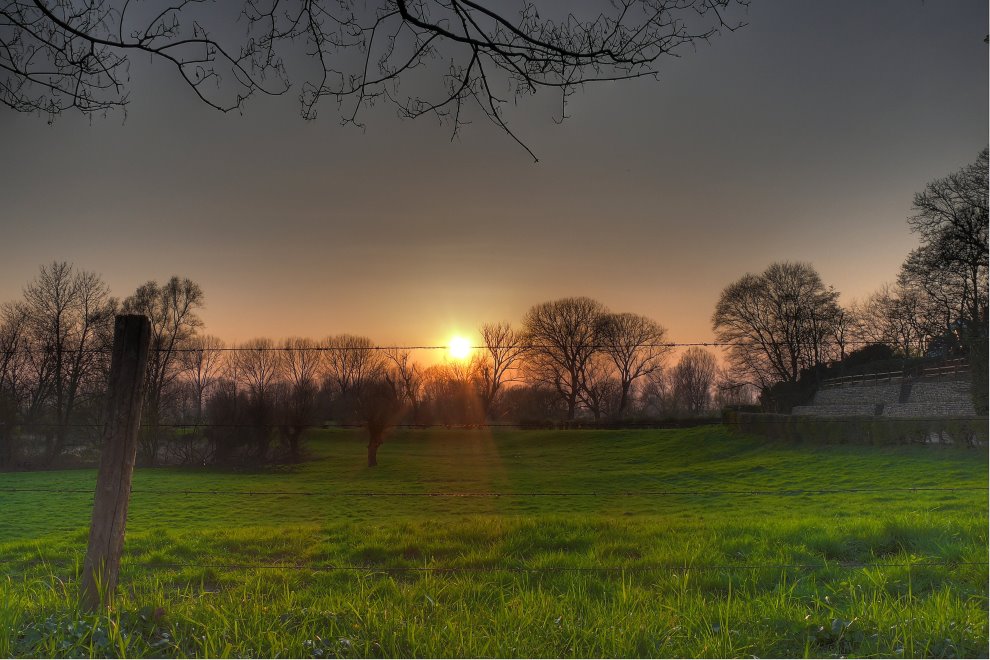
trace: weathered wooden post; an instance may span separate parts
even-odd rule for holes
[[[116,319],[109,380],[106,420],[103,432],[101,459],[96,488],[90,533],[82,579],[81,602],[86,611],[94,611],[109,605],[117,584],[138,438],[150,342],[150,322],[145,315],[118,315]]]

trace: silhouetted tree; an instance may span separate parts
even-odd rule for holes
[[[712,399],[717,371],[717,361],[711,353],[697,346],[693,346],[687,349],[671,372],[671,384],[673,397],[677,404],[679,409],[690,414],[697,415],[709,409]]]
[[[91,115],[127,105],[131,54],[169,66],[203,102],[223,111],[238,109],[255,93],[278,95],[290,90],[290,79],[303,81],[298,90],[303,117],[314,118],[318,102],[327,95],[340,104],[345,120],[357,123],[360,110],[377,101],[393,103],[404,117],[431,115],[450,120],[456,133],[466,104],[473,104],[496,125],[509,132],[501,111],[507,100],[547,89],[559,93],[563,104],[576,89],[590,83],[656,76],[661,62],[742,23],[724,19],[730,9],[748,4],[743,0],[622,0],[584,14],[568,5],[566,11],[527,1],[513,8],[474,0],[381,0],[367,4],[324,0],[244,1],[232,7],[222,2],[223,12],[204,11],[199,3],[186,0],[162,7],[123,0],[0,0],[0,103],[20,112],[43,113],[51,119],[70,108]],[[308,58],[285,57],[302,46]],[[245,31],[229,25],[238,12]],[[290,75],[290,63],[300,68]]]
[[[42,432],[45,439],[44,463],[51,464],[65,449],[71,427],[85,398],[98,399],[103,396],[116,301],[110,297],[107,285],[94,273],[77,270],[65,261],[41,267],[38,277],[24,288],[24,301],[18,304],[18,314],[22,314],[29,352],[23,366],[31,383],[24,418],[28,425],[36,425]]]
[[[203,293],[200,287],[190,279],[174,276],[164,285],[151,281],[139,287],[133,295],[124,300],[122,307],[123,313],[142,314],[148,317],[151,323],[151,337],[142,420],[143,427],[140,448],[146,464],[155,465],[163,435],[160,425],[164,409],[176,393],[174,386],[183,370],[181,351],[203,323],[195,312],[203,305]]]
[[[234,462],[239,451],[257,441],[248,428],[249,423],[247,394],[241,391],[236,380],[236,361],[232,359],[227,363],[224,375],[216,381],[205,401],[204,414],[208,424],[204,431],[204,435],[209,445],[208,462],[222,465]]]
[[[599,339],[603,351],[612,361],[616,368],[620,395],[617,412],[620,416],[624,414],[628,407],[632,385],[636,380],[661,369],[666,358],[672,348],[667,346],[666,331],[661,325],[646,317],[629,313],[610,313],[602,316],[599,322]]]
[[[479,329],[484,345],[483,351],[474,358],[473,370],[478,382],[483,413],[486,418],[490,416],[506,382],[510,381],[513,370],[526,354],[525,336],[513,329],[509,323],[487,323]]]
[[[354,412],[368,430],[367,463],[368,467],[377,467],[377,452],[385,440],[386,432],[400,421],[405,409],[403,397],[396,384],[383,370],[363,380],[348,392],[347,399],[353,403]]]
[[[16,429],[22,404],[28,392],[27,371],[25,367],[28,357],[24,351],[27,347],[26,326],[26,316],[22,305],[4,305],[0,310],[0,469],[7,469],[13,465],[17,451],[17,440]]]
[[[325,351],[324,363],[325,377],[330,390],[336,397],[346,397],[352,388],[373,376],[379,376],[384,364],[384,354],[375,348],[374,344],[369,338],[344,334],[330,337],[324,341]]]
[[[902,267],[899,279],[902,288],[920,290],[934,305],[936,318],[930,320],[929,325],[940,325],[940,334],[954,333],[957,329],[985,338],[988,319],[988,190],[988,150],[984,149],[975,162],[950,175],[930,182],[923,191],[915,195],[913,208],[915,213],[908,221],[912,231],[921,237],[921,245],[910,253]],[[960,336],[960,343],[967,341]]]
[[[713,407],[720,410],[730,406],[750,406],[756,404],[759,394],[757,390],[752,384],[737,381],[729,369],[723,366],[716,367],[715,384],[713,390]]]
[[[245,428],[244,433],[252,436],[255,447],[255,459],[262,462],[267,461],[274,415],[275,399],[280,381],[281,359],[272,340],[264,338],[249,341],[241,345],[232,354],[237,382],[246,392],[249,405],[249,416],[251,428]]]
[[[643,384],[638,393],[639,407],[642,413],[648,416],[669,416],[676,407],[673,398],[669,369],[660,369],[652,372],[643,379]]]
[[[526,341],[530,346],[526,367],[528,376],[533,382],[545,385],[557,391],[564,401],[567,409],[567,420],[574,420],[581,392],[583,372],[598,348],[600,340],[599,321],[607,309],[600,303],[587,297],[570,297],[535,305],[525,315],[523,325]]]
[[[431,421],[448,425],[479,425],[485,422],[485,414],[480,392],[480,382],[476,380],[471,365],[460,361],[453,361],[432,365],[423,371],[423,390],[424,400],[428,407]]]
[[[301,338],[291,338],[282,343],[281,350],[277,353],[279,360],[279,376],[282,384],[276,393],[278,425],[283,438],[288,446],[292,458],[297,461],[301,456],[300,441],[304,431],[318,422],[318,404],[319,380],[324,364],[324,352],[316,350],[316,342]]]
[[[401,393],[410,407],[413,421],[418,422],[421,418],[421,406],[423,383],[423,368],[412,360],[410,351],[406,350],[391,349],[384,352],[388,362],[387,369],[391,380],[396,383]]]
[[[604,417],[611,417],[619,410],[621,395],[621,388],[614,363],[604,352],[595,352],[583,366],[580,377],[579,400],[587,411],[591,413],[596,421],[600,421]]]
[[[857,345],[882,344],[889,346],[904,357],[922,355],[933,332],[928,320],[929,313],[926,309],[927,297],[919,290],[898,285],[886,284],[861,302],[854,302],[849,309],[852,325],[851,334]]]
[[[556,390],[540,384],[518,384],[504,390],[502,404],[506,417],[524,424],[535,424],[542,425],[563,419],[566,413],[562,399]]]
[[[221,339],[210,335],[196,335],[184,344],[184,350],[180,354],[180,361],[184,377],[189,384],[192,394],[195,411],[194,417],[195,423],[201,423],[203,418],[204,404],[206,398],[221,376],[225,368],[224,352],[225,344]]]
[[[732,344],[728,350],[728,359],[736,374],[762,388],[768,387],[777,382],[796,383],[802,370],[823,364],[832,357],[837,347],[835,338],[836,328],[842,317],[842,311],[838,304],[838,293],[823,284],[818,273],[808,264],[784,262],[772,264],[760,275],[747,274],[724,289],[717,304],[712,323],[718,341]]]

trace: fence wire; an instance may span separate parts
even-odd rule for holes
[[[262,347],[239,346],[150,348],[151,352],[172,354],[187,353],[240,352],[247,353],[294,352],[377,352],[427,350],[438,350],[449,351],[451,347],[447,344],[406,344],[347,346],[336,346],[318,344],[298,346],[275,345]],[[615,345],[595,343],[582,345],[581,349],[594,350],[645,348],[663,349],[668,348],[706,347],[713,348],[754,347],[768,347],[785,346],[795,348],[821,347],[821,342],[747,341],[715,341],[659,342],[641,342],[619,343]],[[0,355],[30,354],[34,355],[99,354],[109,355],[113,350],[109,347],[64,348],[56,349],[49,347],[25,345],[0,350]],[[522,342],[505,345],[493,344],[483,344],[469,345],[464,348],[477,351],[494,350],[543,350],[560,348],[552,344]],[[878,344],[873,340],[849,340],[842,342],[844,346],[866,346]]]
[[[811,573],[832,570],[886,569],[891,568],[943,568],[951,570],[965,567],[990,566],[988,561],[921,560],[914,562],[865,562],[843,561],[812,563],[699,564],[669,563],[636,564],[623,566],[613,565],[579,566],[456,566],[452,565],[416,566],[383,566],[379,565],[292,563],[258,563],[254,562],[212,563],[154,561],[150,562],[128,561],[125,556],[121,568],[185,570],[190,569],[232,571],[259,570],[284,570],[313,572],[390,573],[512,573],[534,574],[555,573],[599,574],[676,572],[680,573],[701,572],[733,572],[771,570],[776,571],[797,570]],[[83,565],[81,560],[70,561],[59,558],[0,559],[0,563],[17,564],[24,566],[51,566],[70,567]]]
[[[443,429],[448,430],[483,430],[497,428],[524,430],[663,430],[715,425],[728,426],[751,426],[752,422],[711,418],[674,418],[669,421],[644,422],[600,421],[586,420],[534,422],[423,423],[400,423],[389,425],[388,428],[415,430]],[[814,415],[800,415],[765,413],[743,413],[761,415],[759,424],[793,424],[796,419],[802,423],[827,424],[878,422],[897,424],[912,424],[922,422],[945,422],[986,420],[985,416],[975,415],[971,416],[897,417],[871,416],[821,417]],[[356,423],[337,423],[329,424],[289,422],[277,423],[176,423],[141,424],[138,428],[147,429],[157,428],[166,429],[191,430],[218,428],[223,429],[239,429],[272,430],[301,428],[308,431],[365,429],[368,424]],[[27,422],[9,425],[0,422],[0,430],[7,428],[18,428],[29,431],[72,429],[102,429],[106,425],[98,422],[40,423]]]
[[[298,491],[276,490],[170,489],[132,489],[130,494],[163,496],[186,495],[229,496],[288,496],[334,498],[492,498],[564,498],[581,497],[606,498],[708,496],[797,497],[806,496],[821,496],[839,494],[861,494],[982,492],[990,495],[988,488],[979,486],[939,487],[925,486],[883,488],[865,487],[834,488],[744,489],[737,489],[606,491],[535,491],[511,492],[497,491],[461,492],[454,491],[438,492],[399,491]],[[89,494],[94,494],[94,488],[0,487],[0,492],[9,493]]]

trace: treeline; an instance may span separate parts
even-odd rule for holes
[[[141,313],[151,320],[152,336],[139,450],[141,464],[204,464],[296,460],[302,457],[301,438],[307,428],[330,424],[360,425],[370,431],[369,462],[373,464],[386,429],[397,424],[481,426],[492,423],[540,424],[583,419],[595,421],[698,416],[727,404],[751,401],[750,391],[723,387],[726,379],[712,353],[694,346],[674,360],[665,327],[643,315],[613,312],[590,298],[566,298],[532,306],[518,327],[495,322],[479,327],[480,344],[466,360],[447,359],[429,366],[416,361],[411,350],[378,348],[370,338],[341,334],[323,338],[257,339],[233,346],[205,333],[199,313],[205,298],[199,285],[177,276],[164,283],[148,282],[122,301],[113,297],[99,276],[60,262],[42,267],[37,277],[25,287],[23,299],[4,305],[0,314],[0,465],[7,467],[50,466],[91,459],[101,431],[114,314]]]
[[[988,241],[987,185],[988,155],[985,149],[975,163],[930,184],[915,197],[910,226],[920,237],[920,246],[907,256],[896,282],[848,308],[809,264],[780,262],[757,274],[748,274],[723,289],[712,319],[715,337],[726,346],[724,370],[713,353],[696,346],[677,354],[661,323],[639,314],[614,312],[591,298],[571,297],[533,305],[517,325],[491,322],[478,329],[482,344],[466,359],[423,365],[408,350],[378,348],[370,338],[341,334],[318,339],[258,339],[232,346],[205,333],[199,314],[205,299],[198,284],[180,277],[144,284],[124,300],[115,299],[99,276],[59,262],[42,267],[21,298],[0,308],[0,467],[53,466],[94,453],[101,428],[114,314],[142,313],[152,321],[152,349],[146,385],[139,458],[143,464],[263,462],[300,459],[302,434],[314,425],[357,424],[369,431],[368,462],[374,466],[386,430],[397,424],[481,425],[506,422],[533,425],[584,420],[609,423],[701,415],[728,405],[752,404],[758,395],[764,410],[784,412],[810,397],[822,378],[881,364],[964,356],[971,360],[977,411],[987,411]]]
[[[792,405],[807,402],[821,379],[872,368],[879,371],[899,369],[925,359],[970,358],[975,405],[984,415],[987,410],[988,272],[988,152],[985,148],[973,163],[952,174],[929,183],[915,198],[909,228],[920,237],[920,245],[907,256],[894,283],[885,285],[865,299],[842,308],[837,290],[826,285],[810,264],[784,262],[772,264],[761,274],[747,274],[723,290],[711,321],[718,341],[731,344],[726,353],[731,380],[759,388],[765,410],[788,413]]]

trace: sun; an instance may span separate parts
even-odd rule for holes
[[[470,355],[472,348],[470,341],[463,337],[454,335],[448,345],[448,350],[451,357],[460,360],[466,359]]]

